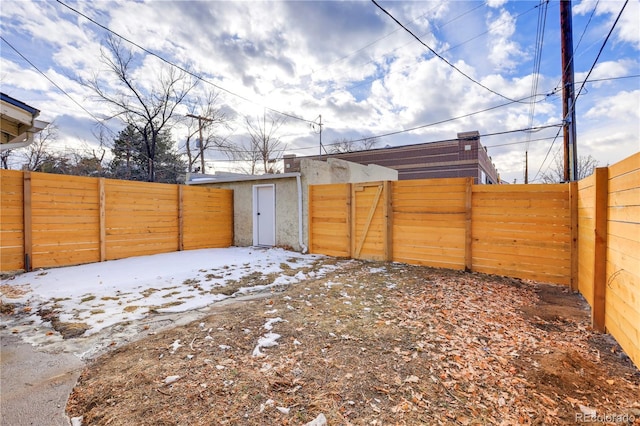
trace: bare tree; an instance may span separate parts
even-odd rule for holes
[[[233,160],[235,164],[234,169],[239,172],[251,175],[255,175],[258,174],[258,166],[261,160],[260,153],[252,147],[252,140],[246,140],[230,145],[226,145],[223,149],[229,158]]]
[[[228,147],[226,139],[218,134],[218,130],[222,128],[229,129],[228,123],[229,119],[227,115],[218,105],[218,93],[210,91],[203,97],[196,97],[188,106],[189,113],[186,118],[187,134],[184,146],[185,153],[187,156],[187,165],[189,171],[195,171],[197,162],[200,161],[200,172],[205,173],[205,161],[204,154],[211,149],[216,148],[224,149]]]
[[[134,65],[137,60],[132,51],[123,47],[121,39],[109,35],[101,51],[101,61],[105,66],[109,76],[114,77],[117,83],[117,87],[112,87],[106,78],[101,78],[99,73],[95,74],[93,78],[82,83],[93,91],[99,100],[103,101],[111,107],[115,116],[119,116],[127,124],[133,126],[142,137],[144,142],[144,147],[149,163],[147,181],[155,181],[155,169],[156,147],[158,136],[166,126],[175,120],[174,116],[177,106],[181,104],[195,84],[184,72],[179,72],[174,68],[162,68],[156,77],[154,86],[150,87],[137,79]]]
[[[379,143],[379,139],[375,137],[370,138],[364,138],[356,141],[345,138],[338,139],[331,144],[330,154],[344,153],[367,150],[372,149]]]
[[[278,131],[285,121],[285,118],[279,118],[263,114],[262,118],[258,117],[254,120],[247,116],[245,120],[246,129],[249,135],[249,147],[245,156],[255,163],[261,162],[263,173],[275,173],[278,171],[276,167],[284,152],[285,147],[277,135]],[[253,169],[255,174],[256,168],[254,165]],[[239,149],[238,151],[244,151]]]
[[[9,167],[8,165],[9,159],[12,153],[12,150],[6,150],[1,152],[0,153],[0,159],[1,167],[4,169],[8,169]]]
[[[595,169],[598,165],[598,160],[590,155],[586,156],[579,156],[577,164],[577,175],[578,181],[593,174]],[[564,181],[564,167],[563,163],[559,157],[557,157],[553,166],[548,169],[549,170],[541,175],[541,179],[543,183],[559,183]]]
[[[33,171],[41,170],[44,164],[52,161],[52,158],[56,156],[52,147],[51,144],[57,140],[58,134],[58,128],[53,122],[36,134],[32,143],[25,147],[19,150],[25,150],[22,152],[23,162],[22,168],[26,170]]]

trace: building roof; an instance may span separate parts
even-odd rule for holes
[[[5,150],[17,148],[25,146],[29,144],[33,141],[33,135],[46,127],[49,123],[35,119],[41,112],[37,109],[30,106],[25,103],[3,93],[0,93],[0,126],[1,130],[0,141],[0,150]]]
[[[8,103],[15,106],[28,112],[34,116],[38,115],[40,111],[37,109],[30,106],[23,102],[9,96],[3,93],[0,93],[0,100]]]
[[[300,158],[306,158],[316,160],[326,160],[330,158],[337,158],[361,164],[375,164],[397,170],[399,180],[409,179],[468,177],[473,177],[477,183],[498,183],[498,172],[480,141],[480,135],[478,131],[457,133],[457,138],[432,142],[380,148],[349,152],[300,157],[289,155],[284,155],[285,170],[289,172],[299,171]]]

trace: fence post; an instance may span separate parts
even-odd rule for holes
[[[102,262],[106,261],[106,205],[105,182],[105,178],[98,178],[99,204],[99,241],[100,261]]]
[[[392,196],[392,182],[388,181],[384,181],[383,185],[384,195],[383,215],[385,219],[385,238],[384,245],[385,243],[384,253],[385,261],[391,262],[393,258],[393,219]]]
[[[465,271],[472,272],[472,204],[473,182],[473,178],[467,178],[465,184],[465,250],[464,255]]]
[[[178,185],[178,251],[183,251],[184,249],[184,194],[183,185]]]
[[[30,171],[25,171],[23,175],[23,214],[24,236],[24,263],[25,271],[30,272],[33,268],[33,249],[32,226],[32,189],[31,187],[32,179]]]
[[[314,185],[308,185],[307,214],[307,231],[308,239],[307,237],[308,251],[309,254],[313,254],[315,252],[312,250],[313,246],[313,239],[314,235],[313,228],[314,225],[313,220],[313,210],[314,204],[313,206],[314,194]]]
[[[578,267],[579,263],[578,220],[579,222],[578,213],[578,181],[574,181],[569,183],[569,202],[571,227],[570,231],[571,235],[570,250],[570,289],[575,292],[579,290],[579,275]]]
[[[595,213],[594,230],[595,234],[593,290],[592,325],[594,329],[600,332],[605,332],[606,290],[606,269],[608,206],[608,168],[597,168],[595,171]]]
[[[353,193],[353,184],[348,183],[345,184],[346,210],[346,228],[348,244],[347,251],[347,257],[351,258],[353,254],[353,238],[354,232],[352,229],[352,225],[353,221],[352,217],[354,213],[351,207],[355,204],[353,201],[354,194]]]

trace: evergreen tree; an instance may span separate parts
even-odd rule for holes
[[[110,164],[112,177],[119,179],[142,181],[147,181],[151,169],[155,170],[155,182],[179,183],[186,169],[186,164],[173,148],[173,142],[168,131],[163,131],[159,134],[156,143],[155,158],[153,162],[147,154],[145,139],[131,124],[121,131],[114,141],[112,150],[113,158]]]

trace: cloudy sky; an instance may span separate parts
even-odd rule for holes
[[[481,1],[379,1],[379,5],[418,37],[421,43],[372,2],[306,1],[280,2],[236,1],[3,1],[1,6],[1,91],[41,110],[40,120],[55,121],[59,129],[58,150],[72,150],[96,145],[101,121],[110,130],[102,131],[110,140],[124,125],[116,119],[102,121],[113,113],[78,81],[107,74],[99,54],[110,31],[138,45],[121,42],[134,52],[135,78],[144,87],[152,87],[160,71],[174,64],[201,79],[190,95],[198,97],[211,90],[219,92],[218,105],[230,116],[229,129],[220,129],[221,135],[237,142],[247,139],[242,117],[284,112],[287,119],[278,134],[291,154],[308,155],[319,153],[319,135],[310,124],[322,116],[322,142],[380,136],[379,147],[453,139],[458,132],[477,130],[504,180],[523,182],[525,151],[529,153],[530,181],[540,177],[562,154],[562,135],[555,139],[562,118],[559,2],[487,0]],[[595,157],[601,166],[617,162],[640,150],[640,1],[629,0],[606,45],[601,49],[625,1],[573,0],[576,91],[602,52],[576,102],[578,155]],[[208,171],[233,169],[234,162],[212,160],[225,157],[212,152]],[[177,144],[183,143],[185,129],[176,124],[171,131]],[[533,127],[542,128],[534,132],[516,131]]]

